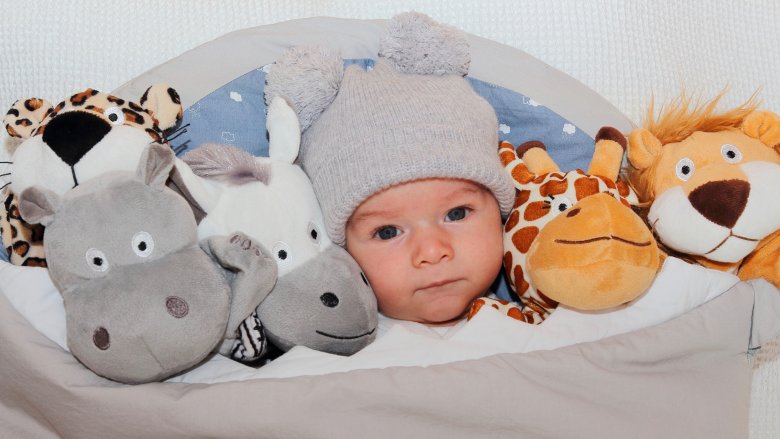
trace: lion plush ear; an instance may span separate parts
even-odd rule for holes
[[[151,113],[156,120],[159,128],[164,131],[176,125],[182,119],[182,107],[179,95],[174,89],[163,83],[158,83],[150,87],[145,91],[140,100],[141,106],[146,110]]]
[[[4,123],[9,136],[25,139],[29,138],[40,125],[43,120],[52,111],[52,107],[50,103],[42,99],[36,98],[30,98],[16,101],[9,110],[4,118]]]
[[[33,186],[24,190],[19,197],[18,205],[21,216],[27,222],[31,224],[40,224],[46,227],[50,225],[61,205],[61,199],[59,195],[52,191],[43,187],[37,186]]]
[[[766,145],[778,149],[778,144],[780,144],[780,116],[772,112],[766,111],[753,111],[745,118],[741,126],[743,133],[759,140]]]
[[[654,161],[656,156],[660,154],[663,144],[651,132],[643,128],[638,128],[631,132],[628,139],[627,155],[628,160],[632,167],[638,170],[643,170],[651,166]]]

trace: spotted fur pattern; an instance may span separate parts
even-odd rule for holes
[[[148,88],[137,103],[89,88],[70,97],[54,106],[39,98],[22,99],[15,102],[4,117],[4,123],[7,133],[12,137],[27,139],[43,135],[48,125],[60,115],[72,111],[87,112],[109,121],[112,126],[124,125],[141,130],[148,134],[152,142],[166,144],[164,131],[181,121],[182,113],[180,98],[175,90],[163,84],[158,84]],[[0,217],[0,226],[3,245],[8,253],[10,262],[16,265],[27,265],[46,266],[42,242],[43,227],[39,225],[30,225],[19,216],[15,194],[6,186],[2,195],[3,207]]]
[[[483,306],[490,306],[511,317],[532,324],[541,323],[559,304],[533,286],[526,272],[526,256],[532,244],[542,228],[559,214],[586,197],[604,192],[611,194],[628,207],[637,201],[636,196],[627,184],[621,180],[614,181],[599,175],[589,175],[579,169],[567,172],[549,172],[537,176],[532,173],[509,142],[502,142],[499,149],[499,155],[506,170],[512,176],[517,190],[515,204],[504,226],[504,267],[510,281],[510,286],[523,303],[523,309],[511,302],[486,298],[477,299],[473,304],[469,313],[469,318],[473,317]]]

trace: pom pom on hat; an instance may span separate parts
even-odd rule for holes
[[[387,33],[380,41],[379,56],[385,59],[400,72],[410,74],[432,74],[436,75],[453,74],[463,76],[467,74],[470,62],[469,44],[464,33],[455,28],[438,23],[426,15],[414,12],[398,14],[388,23]]]
[[[322,47],[300,46],[287,49],[271,68],[266,77],[265,100],[268,105],[275,96],[280,96],[286,99],[291,105],[297,114],[302,131],[308,128],[331,103],[337,94],[344,72],[343,62],[338,52]]]

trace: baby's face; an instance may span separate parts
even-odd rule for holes
[[[462,316],[472,300],[485,293],[501,269],[503,251],[502,244],[502,225],[498,203],[491,193],[481,186],[470,181],[453,179],[425,179],[398,185],[376,194],[364,201],[354,212],[346,227],[346,248],[365,272],[376,295],[380,311],[389,317],[432,324],[449,322]]]

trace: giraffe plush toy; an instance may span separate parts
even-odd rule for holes
[[[604,127],[597,134],[594,156],[587,172],[580,170],[561,172],[541,142],[528,142],[515,149],[508,141],[501,144],[499,153],[506,170],[512,175],[516,188],[516,201],[504,228],[504,265],[513,289],[522,300],[524,308],[509,302],[484,298],[477,299],[470,310],[469,319],[483,306],[489,305],[514,318],[533,324],[539,324],[560,304],[583,310],[607,309],[633,300],[647,289],[659,268],[660,256],[656,242],[642,219],[631,210],[629,202],[637,200],[633,192],[618,176],[626,144],[625,137],[614,128]]]

